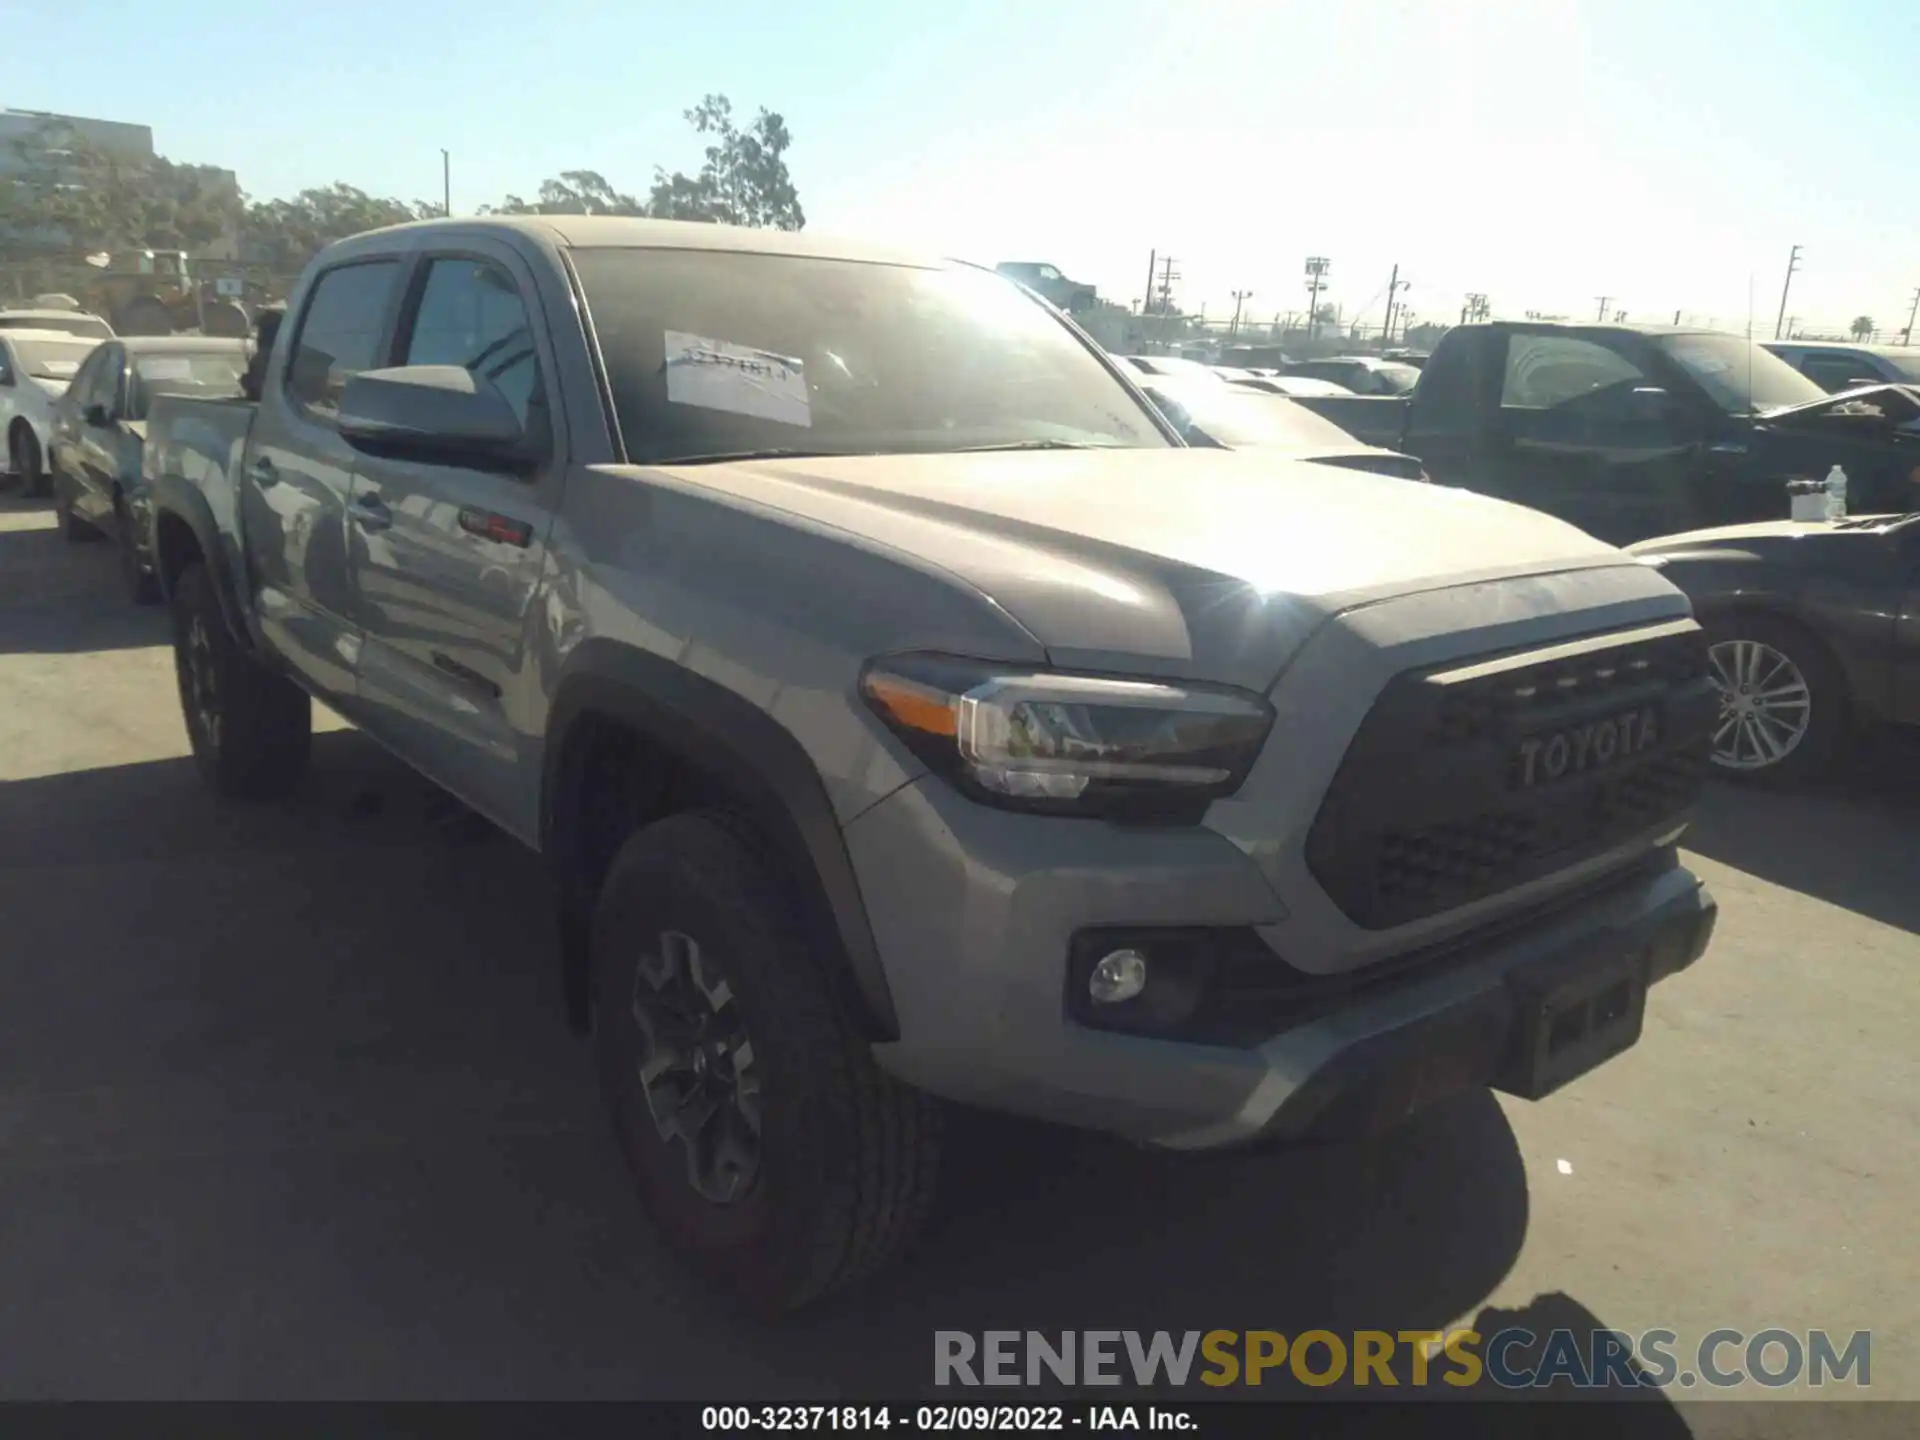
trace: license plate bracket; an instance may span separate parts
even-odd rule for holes
[[[1590,954],[1508,977],[1515,1007],[1507,1054],[1494,1088],[1528,1099],[1540,1099],[1634,1045],[1642,1033],[1647,989],[1648,954],[1644,947],[1622,952]]]

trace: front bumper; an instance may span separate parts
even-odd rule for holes
[[[1716,907],[1701,883],[1664,848],[1519,913],[1385,963],[1324,980],[1329,989],[1249,1043],[1197,1043],[1091,1029],[1068,1016],[1063,981],[1074,936],[1090,926],[1270,927],[1286,915],[1254,859],[1210,829],[1135,830],[1009,815],[969,803],[935,781],[920,780],[860,817],[847,831],[900,1019],[901,1039],[875,1047],[879,1062],[901,1078],[945,1098],[1187,1150],[1375,1131],[1457,1090],[1488,1085],[1539,1094],[1539,1074],[1524,1058],[1530,993],[1591,966],[1631,964],[1643,988],[1693,963],[1710,939]]]

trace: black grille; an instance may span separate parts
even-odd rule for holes
[[[1389,928],[1500,893],[1683,817],[1698,793],[1716,709],[1702,632],[1690,620],[1404,675],[1391,681],[1356,735],[1307,838],[1308,867],[1345,914],[1366,928]]]

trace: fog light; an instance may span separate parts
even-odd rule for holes
[[[1147,959],[1141,952],[1131,949],[1119,949],[1104,955],[1094,966],[1089,976],[1088,991],[1094,1002],[1102,1004],[1117,1004],[1133,999],[1143,991],[1147,982]]]

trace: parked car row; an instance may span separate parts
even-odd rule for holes
[[[165,394],[237,397],[249,353],[246,340],[182,335],[97,338],[86,331],[9,327],[0,313],[0,427],[4,427],[9,471],[25,494],[53,498],[60,531],[71,542],[114,538],[129,592],[141,604],[159,597],[152,571],[147,494],[142,468],[147,416],[155,397]]]
[[[1123,357],[1190,443],[1273,448],[1323,463],[1404,474],[1528,504],[1636,551],[1688,593],[1707,628],[1721,705],[1712,758],[1725,773],[1744,778],[1810,776],[1831,762],[1861,725],[1920,722],[1920,389],[1862,379],[1831,396],[1784,361],[1813,352],[1703,332],[1532,324],[1472,326],[1451,332],[1419,371],[1409,397],[1271,395],[1255,406],[1243,392],[1261,381],[1243,371],[1160,357]],[[1788,520],[1787,481],[1823,479],[1837,466],[1847,477],[1847,516],[1827,524]],[[1910,353],[1879,357],[1885,372],[1920,367]]]

